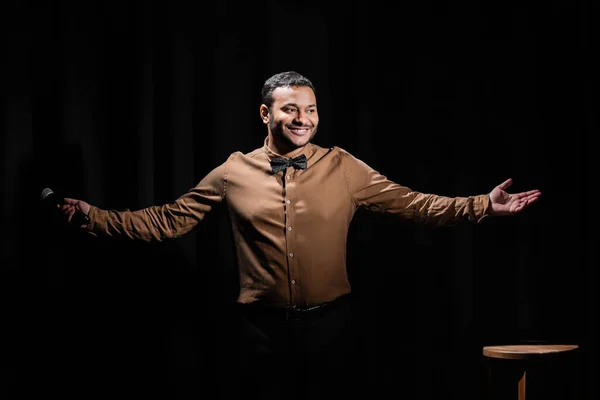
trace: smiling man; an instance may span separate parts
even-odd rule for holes
[[[276,153],[290,157],[301,152],[300,148],[312,140],[316,133],[319,120],[317,108],[315,90],[310,81],[301,77],[297,77],[293,72],[274,76],[265,83],[262,93],[263,103],[260,107],[261,118],[268,127],[268,147]],[[289,85],[290,79],[294,86]]]
[[[537,189],[511,195],[506,190],[513,182],[509,179],[496,186],[490,193],[464,197],[448,197],[417,192],[392,181],[340,147],[324,148],[312,143],[319,124],[315,89],[309,79],[293,71],[275,74],[264,82],[260,115],[268,130],[263,146],[249,153],[233,152],[225,162],[211,171],[194,187],[171,203],[133,211],[120,211],[100,209],[81,200],[67,199],[62,208],[69,221],[77,209],[89,215],[91,222],[83,228],[97,235],[118,236],[147,241],[173,239],[191,231],[216,207],[225,207],[231,219],[240,284],[235,315],[239,320],[240,346],[239,373],[233,383],[240,391],[238,399],[328,399],[354,397],[361,379],[360,370],[356,364],[350,285],[346,267],[346,242],[350,224],[356,211],[360,208],[418,222],[442,226],[464,221],[478,224],[489,216],[514,215],[536,201],[541,194]]]

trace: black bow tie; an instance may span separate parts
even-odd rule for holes
[[[296,169],[306,169],[307,163],[306,156],[303,154],[299,156],[294,158],[278,158],[272,159],[270,163],[272,168],[272,173],[274,174],[280,171],[284,170],[290,166]]]

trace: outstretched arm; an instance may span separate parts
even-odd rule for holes
[[[497,216],[503,216],[516,214],[522,211],[529,206],[537,201],[541,195],[541,193],[538,189],[513,194],[506,192],[506,189],[510,187],[513,182],[511,177],[494,188],[489,194],[492,210],[492,215]]]
[[[67,197],[60,207],[70,223],[74,222],[73,217],[77,209],[90,217],[90,223],[86,225],[78,224],[92,234],[104,236],[126,237],[132,239],[146,241],[159,241],[176,238],[190,231],[203,220],[205,216],[211,209],[222,201],[222,197],[219,193],[207,191],[205,186],[201,184],[190,190],[171,203],[143,208],[135,211],[125,210],[120,211],[103,209],[93,206],[84,201]]]
[[[70,223],[77,209],[90,217],[90,224],[79,226],[94,235],[122,237],[145,241],[152,241],[176,238],[194,229],[214,207],[222,203],[225,197],[225,178],[228,165],[235,158],[232,154],[226,162],[215,168],[208,174],[194,187],[170,203],[142,208],[134,211],[126,210],[119,211],[99,208],[81,200],[66,197],[60,206]]]

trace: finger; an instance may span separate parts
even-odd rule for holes
[[[497,186],[501,189],[504,190],[511,186],[513,182],[512,179],[513,178],[508,178],[508,179],[499,185]]]
[[[70,222],[75,212],[75,208],[71,207],[68,212],[67,215],[67,220]]]
[[[538,199],[539,198],[541,194],[540,192],[533,191],[531,192],[522,193],[524,194],[521,197],[527,201],[534,199]]]
[[[513,194],[511,195],[515,197],[516,198],[521,199],[536,198],[540,196],[541,194],[542,193],[538,190],[531,190],[529,191]]]
[[[515,213],[518,212],[522,211],[524,208],[528,207],[534,203],[538,200],[538,197],[533,197],[529,198],[521,199],[521,202],[515,207],[514,211]]]
[[[536,189],[537,190],[532,190],[524,192],[521,192],[527,196],[533,196],[533,195],[537,196],[541,195],[541,193],[540,191]]]

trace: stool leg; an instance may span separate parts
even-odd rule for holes
[[[487,385],[487,400],[526,400],[526,379],[527,375],[525,365],[521,362],[511,360],[507,361],[503,362],[492,363],[488,366]]]
[[[526,378],[527,372],[525,369],[518,383],[518,400],[526,400]]]

